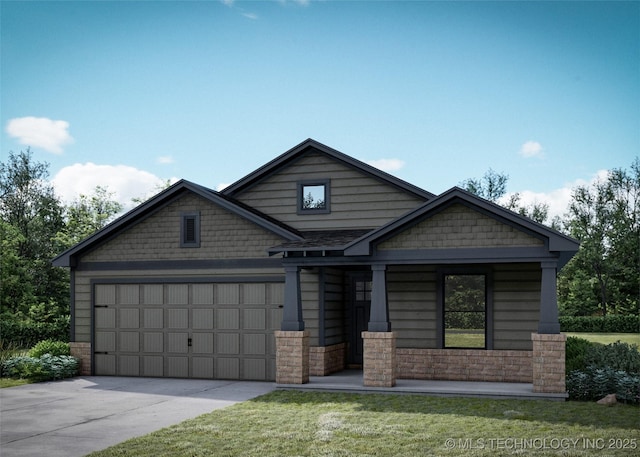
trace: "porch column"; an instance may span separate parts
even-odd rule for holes
[[[368,332],[391,332],[391,325],[389,321],[388,301],[387,297],[386,278],[386,265],[372,265],[372,284],[371,299],[370,318],[368,328]]]
[[[538,330],[538,334],[556,334],[560,333],[560,326],[558,316],[557,291],[557,261],[541,262],[542,274],[541,283],[540,310]]]
[[[285,281],[284,300],[283,319],[281,325],[281,331],[304,331],[304,323],[302,313],[302,308],[300,288],[300,275],[298,266],[285,266]]]

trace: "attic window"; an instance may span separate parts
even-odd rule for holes
[[[298,214],[319,213],[330,213],[330,180],[320,180],[318,181],[304,181],[298,183]]]
[[[200,212],[194,212],[192,213],[183,213],[181,216],[181,240],[180,247],[200,247]]]

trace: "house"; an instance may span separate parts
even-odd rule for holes
[[[434,379],[533,383],[534,392],[565,392],[564,337],[559,331],[555,275],[578,250],[578,241],[456,187],[437,196],[312,140],[305,141],[218,193],[183,179],[54,259],[53,264],[71,269],[71,337],[73,353],[82,359],[83,374],[221,379],[272,380],[283,384],[308,382],[309,376],[323,376],[348,368],[362,368],[364,385],[391,387],[397,379]]]

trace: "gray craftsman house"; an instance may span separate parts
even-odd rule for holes
[[[309,376],[323,376],[349,368],[363,369],[363,385],[393,387],[397,379],[492,381],[532,383],[534,392],[564,393],[564,337],[559,331],[555,275],[578,250],[578,243],[565,235],[455,187],[437,196],[315,141],[306,140],[220,192],[186,181],[180,181],[57,257],[53,265],[71,268],[72,349],[82,359],[83,374],[221,379],[272,380],[284,384],[308,383]]]

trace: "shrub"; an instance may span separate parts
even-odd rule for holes
[[[635,374],[640,374],[640,352],[637,345],[632,345],[618,341],[607,345],[593,344],[586,351],[584,357],[585,366],[590,366],[598,368],[603,368],[608,367],[616,370],[620,370]]]
[[[62,341],[45,340],[38,343],[28,352],[28,356],[36,358],[39,358],[46,354],[49,354],[53,356],[70,356],[70,347],[69,343]]]
[[[610,315],[605,317],[599,316],[561,316],[559,320],[562,332],[577,332],[600,333],[637,333],[640,329],[640,316],[636,315]]]
[[[19,321],[14,319],[7,318],[4,314],[0,320],[0,337],[4,344],[12,343],[18,346],[27,348],[35,345],[40,341],[49,339],[57,341],[68,341],[70,333],[70,320],[69,316],[60,317],[56,321],[52,322]]]
[[[569,336],[566,340],[566,351],[565,355],[566,373],[577,370],[584,370],[587,366],[584,359],[587,352],[591,346],[597,344],[582,338]]]
[[[69,356],[55,356],[46,354],[39,358],[26,356],[14,357],[2,363],[1,369],[2,375],[7,377],[29,379],[35,381],[41,381],[56,380],[74,376],[77,372],[79,366],[79,362],[76,358]]]

